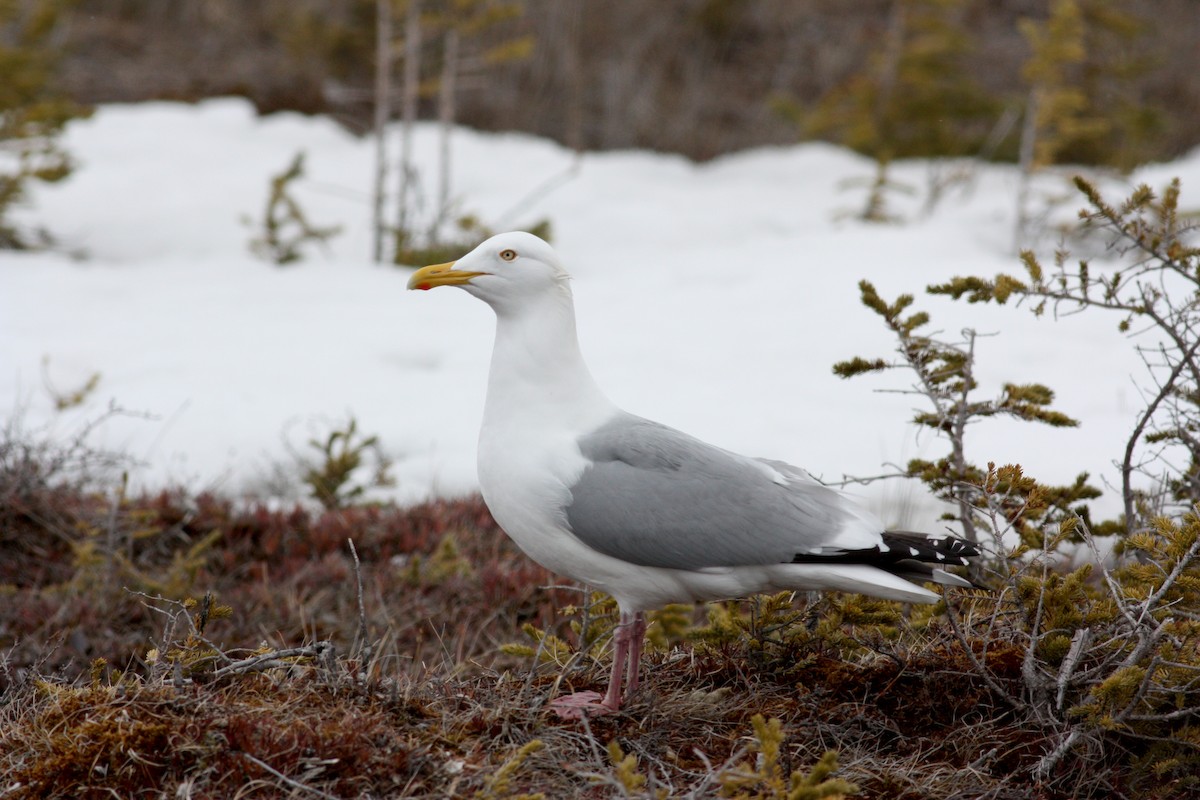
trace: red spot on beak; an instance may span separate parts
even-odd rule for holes
[[[416,288],[420,290],[429,290],[433,287],[428,283],[420,283]]]

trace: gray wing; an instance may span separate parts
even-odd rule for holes
[[[583,455],[592,462],[572,489],[572,501],[565,511],[571,531],[587,545],[607,555],[644,566],[684,569],[788,563],[800,554],[817,553],[836,535],[850,515],[842,497],[793,467],[739,456],[657,423],[624,413],[578,441]]]

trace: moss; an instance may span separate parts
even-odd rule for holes
[[[64,546],[111,519],[111,498],[61,494],[17,524],[4,568],[26,578],[10,587],[0,611],[7,660],[0,672],[0,771],[23,787],[17,798],[173,794],[188,785],[194,796],[232,796],[251,780],[280,795],[292,791],[279,775],[334,796],[587,795],[622,787],[631,798],[713,793],[718,774],[758,775],[729,791],[753,797],[818,787],[831,778],[855,783],[864,799],[1000,795],[1031,773],[1066,725],[1083,726],[1088,749],[1068,755],[1041,790],[1046,800],[1071,797],[1071,778],[1138,796],[1167,798],[1186,783],[1194,761],[1195,651],[1200,625],[1176,612],[1200,602],[1194,554],[1200,525],[1193,516],[1162,521],[1127,541],[1127,561],[1114,575],[1124,603],[1161,594],[1164,603],[1149,613],[1165,634],[1130,670],[1115,670],[1137,645],[1111,592],[1096,570],[1014,572],[1018,591],[953,593],[942,606],[920,607],[828,594],[815,602],[787,593],[707,606],[668,608],[652,622],[665,639],[644,655],[643,687],[622,712],[581,724],[554,719],[544,708],[559,683],[603,685],[610,663],[603,656],[616,608],[609,597],[560,588],[502,535],[478,498],[422,504],[411,508],[352,507],[335,511],[239,505],[225,498],[176,492],[123,498],[116,529],[132,543],[130,562],[153,579],[218,531],[193,577],[194,601],[81,589],[70,577],[81,565]],[[1027,663],[1053,687],[1080,632],[1090,630],[1092,643],[1078,660],[1057,717],[1054,693],[1034,703],[1026,688]],[[319,638],[330,642],[329,657],[276,658],[272,667],[214,674],[233,660]],[[359,551],[372,659],[361,657],[355,574],[344,540],[350,535]],[[991,490],[1031,488],[1023,470],[991,465],[979,481]],[[440,552],[449,566],[437,581],[407,582],[406,564],[436,561]],[[774,717],[781,735],[774,768],[756,773],[760,751],[765,760]],[[1081,768],[1097,752],[1107,759],[1103,770]],[[838,772],[829,774],[826,750],[840,753]],[[77,525],[49,527],[69,510]],[[502,651],[502,642],[517,640],[526,647]],[[545,748],[520,754],[535,739]],[[530,663],[541,642],[542,664]]]

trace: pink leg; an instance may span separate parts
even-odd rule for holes
[[[614,711],[620,708],[622,677],[631,652],[631,642],[634,636],[636,625],[636,616],[621,611],[617,628],[614,632],[614,637],[615,648],[610,683],[602,704]],[[635,640],[632,646],[640,650],[640,643]]]
[[[639,611],[633,617],[628,658],[628,677],[625,697],[629,698],[638,687],[639,679],[640,662],[647,625],[644,613]]]
[[[622,677],[628,667],[631,691],[636,688],[638,677],[638,666],[646,624],[642,612],[634,614],[621,612],[618,624],[613,634],[614,648],[613,662],[608,689],[603,698],[596,692],[588,691],[560,697],[551,701],[550,706],[560,718],[577,719],[586,714],[596,715],[615,712],[620,708]]]

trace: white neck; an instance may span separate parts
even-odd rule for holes
[[[484,423],[519,420],[529,424],[552,428],[560,424],[575,428],[600,424],[616,410],[594,381],[583,359],[578,343],[572,294],[565,283],[539,294],[522,298],[523,307],[519,313],[494,305],[497,316],[496,336],[489,377]]]

